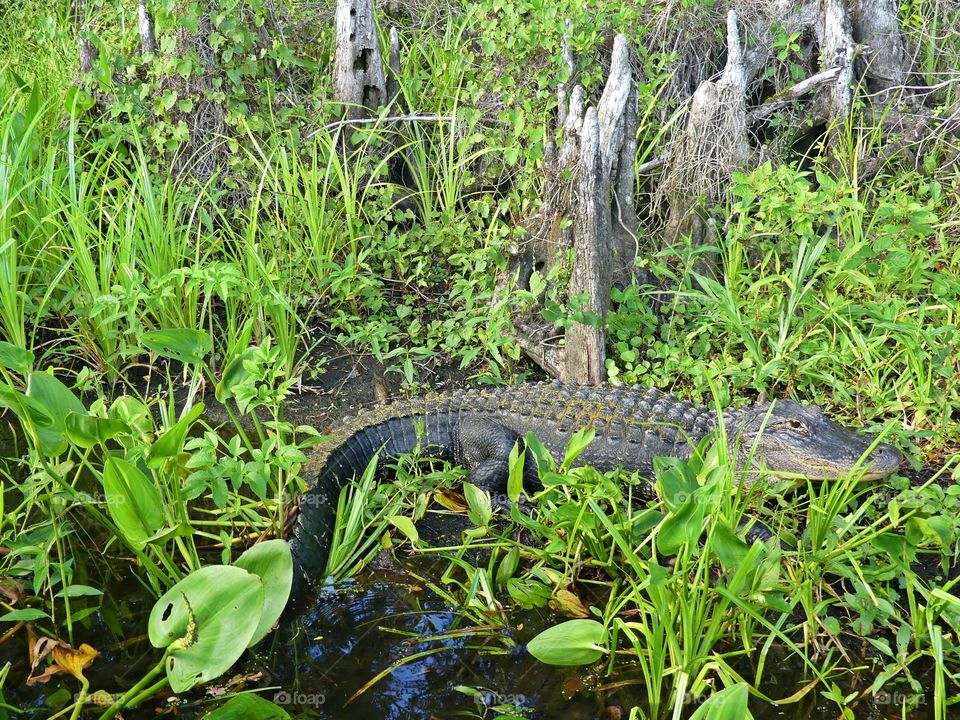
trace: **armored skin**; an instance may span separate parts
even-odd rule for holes
[[[531,431],[559,461],[571,436],[581,428],[592,427],[597,435],[577,460],[602,471],[623,468],[651,478],[655,456],[690,457],[698,442],[719,427],[717,411],[690,403],[658,390],[618,386],[572,386],[554,382],[436,394],[368,410],[341,427],[308,466],[308,472],[317,479],[301,500],[291,540],[295,571],[295,597],[321,578],[326,566],[338,495],[345,482],[362,472],[377,452],[384,463],[420,446],[424,455],[451,460],[470,469],[469,481],[493,492],[505,491],[509,455],[514,445]],[[757,403],[723,412],[723,422],[730,452],[740,470],[798,475],[817,480],[838,478],[860,470],[864,479],[880,479],[896,471],[902,458],[894,447],[880,443],[864,458],[873,439],[832,422],[816,407],[783,400],[773,403]],[[534,462],[527,461],[525,482],[535,479]]]

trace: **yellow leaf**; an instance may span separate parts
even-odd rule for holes
[[[78,679],[83,680],[83,670],[88,667],[99,654],[95,649],[88,644],[84,643],[78,648],[73,648],[68,645],[62,644],[53,649],[52,656],[55,664],[64,672],[72,675]]]

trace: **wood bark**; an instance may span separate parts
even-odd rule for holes
[[[141,40],[141,48],[144,55],[156,53],[156,43],[152,18],[146,6],[146,0],[138,0],[138,29]]]
[[[81,32],[78,36],[79,62],[79,69],[81,74],[86,74],[92,72],[93,68],[99,57],[99,51],[92,41],[85,37],[88,29],[85,25],[81,27]]]
[[[899,0],[855,0],[853,7],[853,36],[855,41],[862,45],[861,55],[868,88],[875,103],[882,106],[901,99],[909,76],[910,64],[904,37],[899,25]]]
[[[386,88],[386,98],[388,103],[394,103],[398,101],[400,93],[400,87],[399,80],[401,69],[400,62],[399,35],[396,27],[391,27],[389,37],[389,61]]]
[[[545,348],[541,342],[552,334],[552,327],[538,316],[517,322],[518,341],[526,354],[548,372],[572,382],[599,383],[605,378],[603,325],[613,281],[627,282],[632,274],[637,246],[637,221],[634,197],[637,120],[636,115],[636,89],[631,72],[629,47],[625,37],[619,34],[614,40],[610,72],[597,108],[587,106],[583,87],[566,82],[558,87],[558,125],[563,129],[560,147],[549,141],[545,149],[545,186],[543,204],[526,224],[531,240],[522,248],[515,248],[515,258],[497,284],[503,291],[514,274],[519,275],[518,285],[527,289],[532,272],[562,263],[573,248],[573,267],[567,295],[571,300],[587,298],[579,309],[596,322],[586,323],[575,322],[566,332],[564,348]],[[574,58],[569,43],[570,25],[563,39],[562,57],[571,77],[574,73]]]
[[[603,323],[607,310],[611,285],[611,266],[610,219],[609,208],[610,186],[609,176],[604,170],[602,132],[597,110],[591,106],[585,111],[580,134],[580,157],[575,189],[573,228],[574,265],[569,284],[569,296],[573,299],[583,296],[587,301],[579,308],[582,312],[595,319],[595,323],[574,322],[565,334],[566,344],[562,381],[583,384],[599,384],[605,379],[605,356]]]
[[[849,115],[852,99],[853,65],[853,32],[847,0],[823,0],[823,27],[821,60],[824,68],[837,67],[839,71],[836,79],[829,88],[824,100],[826,107],[826,115],[833,120],[843,120]]]
[[[597,107],[601,161],[601,175],[613,191],[608,223],[610,238],[604,244],[609,248],[616,276],[621,282],[626,283],[632,271],[637,248],[636,236],[638,225],[634,201],[636,141],[637,128],[636,107],[636,87],[631,74],[629,46],[624,35],[617,35],[614,42],[610,73],[603,93]]]
[[[385,103],[387,96],[382,57],[377,33],[372,0],[338,0],[335,13],[335,52],[333,88],[334,99],[343,106],[344,116],[348,119],[369,116],[371,110],[378,108]]]

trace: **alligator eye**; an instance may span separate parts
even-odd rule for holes
[[[802,433],[806,433],[807,429],[806,425],[801,421],[794,418],[790,418],[786,423],[789,428]]]

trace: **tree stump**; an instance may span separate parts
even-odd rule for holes
[[[615,37],[609,77],[596,108],[587,106],[583,87],[562,85],[558,89],[558,124],[562,129],[563,140],[559,150],[551,143],[546,146],[544,168],[546,178],[543,202],[535,215],[526,222],[529,240],[518,249],[498,283],[501,290],[515,283],[527,289],[532,272],[546,270],[565,261],[572,248],[573,264],[567,296],[572,299],[587,298],[584,304],[574,309],[591,322],[574,322],[564,335],[564,347],[543,344],[558,337],[551,325],[537,315],[517,322],[517,339],[525,354],[546,371],[569,382],[598,383],[605,379],[603,321],[608,310],[610,291],[614,281],[627,282],[633,270],[637,244],[637,221],[634,198],[636,139],[636,89],[631,73],[628,43],[623,35]],[[563,58],[573,76],[574,57],[565,35]],[[564,219],[573,221],[564,228]]]
[[[333,83],[333,99],[343,106],[344,119],[352,120],[367,116],[386,102],[387,94],[383,63],[377,32],[372,0],[337,0],[335,16],[335,53]]]

